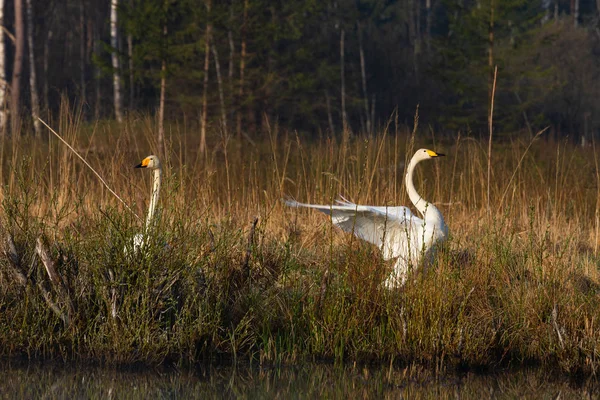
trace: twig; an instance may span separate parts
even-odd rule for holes
[[[322,311],[322,303],[325,297],[327,290],[330,272],[329,266],[325,272],[322,278],[320,288],[319,294],[316,301],[317,308],[317,312],[320,314]]]
[[[116,286],[114,273],[112,269],[109,268],[108,271],[109,278],[111,285],[110,293],[111,297],[110,296],[111,318],[116,319],[118,315],[117,307],[118,295]]]
[[[564,349],[564,342],[558,326],[557,319],[557,306],[555,302],[552,312],[551,317],[551,318],[553,326],[557,334],[559,341],[560,347]]]
[[[109,191],[112,194],[125,206],[127,210],[131,212],[138,220],[143,221],[125,202],[116,192],[114,192],[100,175],[76,150],[55,131],[43,120],[38,117],[36,118],[45,126],[76,155],[81,159],[84,163],[99,179],[102,183]]]

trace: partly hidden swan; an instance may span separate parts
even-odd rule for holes
[[[345,231],[353,233],[358,237],[375,245],[381,249],[384,260],[396,258],[393,271],[383,284],[388,288],[394,288],[404,285],[411,270],[415,269],[422,263],[430,263],[437,244],[442,242],[448,237],[448,228],[440,211],[431,203],[423,199],[416,190],[413,181],[413,176],[416,165],[421,161],[439,157],[445,155],[426,149],[419,149],[411,159],[407,169],[405,179],[406,189],[411,201],[423,218],[420,218],[412,213],[408,207],[402,206],[393,207],[360,205],[354,204],[342,198],[333,205],[323,205],[300,203],[293,200],[287,200],[286,205],[293,207],[307,207],[316,209],[331,216],[333,224]]]
[[[161,184],[162,171],[161,164],[157,156],[151,155],[143,159],[141,163],[135,166],[135,168],[145,168],[153,171],[153,182],[149,206],[144,233],[139,233],[134,236],[133,243],[133,247],[134,253],[138,252],[144,245],[145,236],[150,234],[158,201]]]

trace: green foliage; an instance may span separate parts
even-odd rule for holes
[[[442,83],[442,88],[451,100],[444,106],[445,121],[449,127],[458,128],[468,126],[479,130],[486,126],[489,110],[494,68],[498,68],[497,79],[495,119],[500,129],[513,129],[523,126],[522,113],[530,109],[533,103],[544,100],[546,94],[529,90],[530,85],[539,88],[545,85],[544,79],[548,72],[545,68],[532,68],[532,63],[523,63],[524,58],[541,46],[548,46],[552,43],[531,43],[537,31],[544,28],[539,28],[543,12],[540,1],[512,0],[493,0],[480,2],[470,1],[465,2],[445,1],[448,24],[448,33],[437,37],[436,44],[439,55],[439,61],[432,66],[432,74]],[[524,106],[522,98],[531,103]]]

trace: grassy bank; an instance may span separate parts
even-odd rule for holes
[[[4,141],[1,149],[3,253],[0,257],[0,355],[91,360],[113,363],[176,361],[190,364],[223,356],[269,362],[295,362],[307,359],[419,363],[441,369],[453,366],[490,366],[507,363],[536,362],[571,373],[595,373],[598,367],[600,292],[598,285],[599,193],[597,157],[593,148],[581,149],[543,136],[532,142],[529,138],[504,139],[494,147],[488,209],[486,145],[470,138],[438,138],[430,133],[414,133],[392,126],[373,137],[303,139],[273,127],[258,135],[255,145],[213,132],[207,156],[197,156],[197,129],[183,123],[170,125],[167,136],[171,138],[164,168],[158,224],[143,252],[130,252],[133,234],[141,231],[152,184],[149,172],[131,168],[152,151],[154,124],[150,118],[132,116],[121,126],[111,123],[82,124],[75,115],[66,113],[54,124],[69,143],[74,145],[141,219],[131,214],[69,150],[53,138],[41,144],[22,137]],[[333,228],[325,216],[311,211],[284,208],[280,198],[289,195],[306,202],[329,202],[341,194],[356,202],[376,204],[409,204],[403,185],[404,164],[415,148],[430,147],[450,156],[418,167],[416,180],[423,197],[436,203],[444,214],[452,236],[431,269],[416,277],[402,290],[388,291],[379,285],[393,265],[381,259],[377,249]],[[59,276],[52,280],[42,259],[45,249]]]

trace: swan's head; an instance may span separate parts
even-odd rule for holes
[[[437,153],[431,150],[427,149],[420,149],[419,148],[413,157],[414,161],[420,161],[429,159],[439,157],[445,156],[445,154],[439,153]]]
[[[135,168],[147,168],[153,170],[162,168],[159,160],[157,156],[153,155],[151,155],[143,159],[141,163],[135,166]]]

